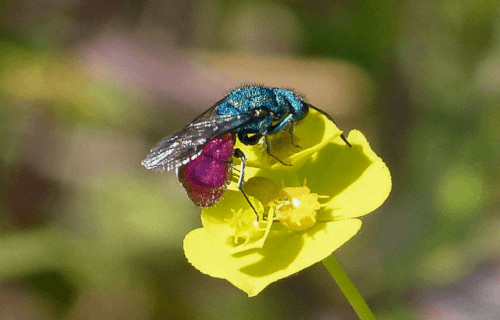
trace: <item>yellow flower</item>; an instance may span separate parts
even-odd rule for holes
[[[226,279],[249,295],[254,296],[271,283],[295,273],[325,258],[356,234],[361,226],[361,220],[356,218],[374,211],[386,200],[391,188],[390,172],[381,159],[372,151],[363,135],[358,131],[353,131],[347,136],[352,148],[346,145],[340,138],[341,131],[321,113],[310,109],[310,114],[295,127],[294,142],[303,148],[294,147],[288,133],[271,137],[272,154],[290,166],[285,166],[269,156],[261,146],[236,145],[245,152],[249,160],[246,172],[247,181],[243,187],[260,216],[259,222],[242,195],[238,192],[235,184],[231,184],[222,201],[215,206],[202,209],[202,221],[203,227],[189,232],[184,241],[184,252],[190,263],[202,272],[214,277]]]

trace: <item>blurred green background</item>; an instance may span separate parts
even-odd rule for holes
[[[0,319],[356,319],[355,315],[321,264],[272,285],[258,296],[251,299],[225,281],[204,276],[188,264],[182,252],[182,239],[188,231],[200,226],[199,211],[188,199],[173,173],[155,174],[144,169],[139,163],[158,140],[179,129],[238,85],[252,83],[294,88],[306,95],[311,103],[334,115],[340,127],[346,131],[356,128],[365,133],[377,153],[387,162],[393,176],[393,190],[386,204],[365,218],[361,232],[335,254],[380,319],[500,319],[500,219],[498,213],[500,206],[500,6],[497,0],[431,1],[341,1],[121,0],[13,0],[0,2]]]

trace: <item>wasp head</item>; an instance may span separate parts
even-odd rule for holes
[[[308,106],[300,95],[290,90],[278,88],[274,88],[273,90],[276,97],[276,102],[280,110],[286,114],[290,114],[295,122],[296,122],[302,119],[307,115],[308,111]]]

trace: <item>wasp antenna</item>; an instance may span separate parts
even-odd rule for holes
[[[343,141],[350,147],[352,147],[352,146],[348,141],[346,137],[345,137],[343,133],[340,135],[340,136]]]
[[[332,116],[331,116],[327,113],[324,111],[308,103],[305,103],[308,107],[313,109],[321,113],[334,123],[336,126],[336,123]],[[350,147],[352,147],[352,146],[348,141],[346,137],[345,137],[343,133],[340,136],[343,141]]]

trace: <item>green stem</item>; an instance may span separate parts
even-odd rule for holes
[[[359,292],[349,278],[340,265],[332,254],[321,262],[325,265],[325,266],[340,288],[344,295],[351,305],[358,316],[362,320],[374,320],[376,319],[363,298]]]

